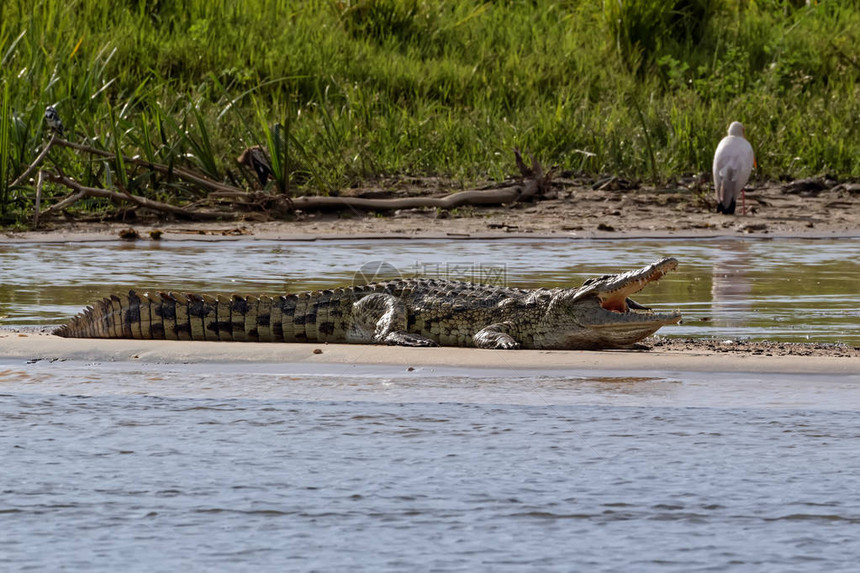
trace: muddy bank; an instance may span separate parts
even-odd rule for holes
[[[859,236],[860,228],[860,185],[853,183],[837,184],[796,182],[791,184],[766,183],[747,190],[747,216],[714,214],[712,192],[690,185],[666,189],[630,188],[630,183],[615,179],[600,185],[569,180],[557,182],[548,198],[502,206],[465,206],[449,210],[411,209],[377,213],[348,209],[332,212],[297,212],[282,220],[268,220],[264,213],[236,213],[235,220],[220,222],[193,222],[158,220],[141,210],[127,213],[125,220],[113,221],[54,220],[45,222],[38,231],[0,231],[0,241],[63,241],[119,239],[121,231],[134,230],[126,239],[157,240],[258,238],[263,239],[301,239],[383,237],[446,237],[451,238],[536,236],[591,238],[749,236],[773,237],[782,236],[822,237]],[[450,182],[395,181],[376,189],[353,189],[343,195],[380,197],[439,196],[458,190]]]
[[[860,358],[860,348],[844,344],[824,343],[805,343],[733,339],[682,338],[653,337],[646,340],[644,345],[650,353],[687,353],[713,355],[738,355],[783,357],[787,356]],[[860,372],[860,363],[857,363],[857,371]]]

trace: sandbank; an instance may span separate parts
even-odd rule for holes
[[[701,372],[738,372],[835,375],[860,374],[860,362],[857,349],[843,347],[842,355],[813,354],[802,355],[715,351],[707,345],[687,342],[683,345],[646,346],[639,350],[565,351],[512,350],[504,351],[463,348],[411,348],[367,345],[192,342],[135,340],[66,339],[43,333],[7,332],[0,332],[0,358],[10,360],[132,361],[155,363],[280,363],[382,365],[410,367],[444,367],[509,369],[520,374],[550,370]]]

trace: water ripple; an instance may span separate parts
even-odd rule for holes
[[[0,451],[5,451],[3,481],[4,548],[0,564],[7,569],[172,570],[181,568],[330,570],[360,566],[381,571],[417,567],[443,570],[508,569],[665,571],[743,567],[797,569],[810,562],[828,570],[851,569],[860,546],[854,531],[860,518],[860,461],[852,450],[858,435],[855,412],[732,408],[622,407],[615,405],[554,405],[324,401],[274,399],[6,394],[0,402]],[[36,417],[16,416],[33,408],[49,415]]]

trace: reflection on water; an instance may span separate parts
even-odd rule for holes
[[[63,394],[81,396],[128,395],[156,395],[161,397],[223,399],[251,398],[281,400],[363,402],[440,402],[533,405],[600,405],[650,407],[701,407],[742,408],[754,403],[757,408],[851,410],[860,411],[860,374],[847,376],[717,373],[651,373],[615,371],[587,371],[534,370],[500,366],[480,368],[422,367],[340,364],[278,363],[217,363],[165,364],[138,362],[87,363],[74,361],[33,360],[26,364],[0,358],[0,391],[11,393]]]
[[[660,330],[665,335],[769,338],[788,341],[840,341],[860,345],[860,303],[857,286],[860,282],[860,243],[856,239],[822,240],[779,239],[775,240],[515,240],[485,241],[405,240],[383,241],[294,242],[284,241],[90,243],[86,244],[0,244],[0,316],[6,316],[2,323],[28,325],[59,322],[109,292],[129,289],[261,293],[274,293],[349,284],[359,270],[367,276],[368,263],[405,276],[420,274],[503,283],[521,287],[578,285],[588,277],[635,268],[664,256],[675,256],[681,263],[679,269],[634,298],[658,310],[681,309],[685,324]]]
[[[715,327],[735,327],[744,326],[745,321],[744,317],[748,315],[752,306],[752,283],[748,275],[752,267],[753,262],[749,253],[749,243],[745,241],[726,241],[723,249],[716,253],[713,262],[711,297],[712,319]]]

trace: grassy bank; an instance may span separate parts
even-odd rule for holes
[[[372,0],[360,1],[215,0],[94,2],[58,0],[0,2],[0,216],[7,222],[32,208],[32,186],[8,187],[35,157],[47,140],[44,106],[54,104],[65,122],[68,139],[169,164],[190,165],[222,181],[236,176],[235,158],[246,145],[266,143],[272,124],[280,123],[284,170],[292,190],[327,193],[382,174],[440,175],[466,181],[499,178],[514,171],[510,149],[515,146],[532,151],[545,163],[579,171],[661,180],[684,173],[708,171],[714,147],[731,120],[743,120],[757,153],[761,177],[860,176],[860,9],[856,2],[817,2],[717,0],[466,2]],[[132,191],[171,200],[194,195],[166,187],[153,175],[59,149],[51,151],[51,161],[84,183],[106,187],[119,180]]]

